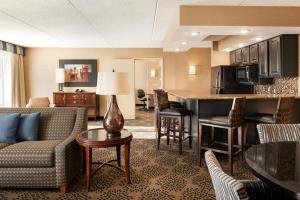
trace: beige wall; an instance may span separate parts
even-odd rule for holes
[[[112,59],[133,58],[137,59],[142,58],[163,58],[164,74],[163,80],[165,89],[185,89],[199,91],[204,93],[209,92],[211,57],[211,52],[210,48],[198,48],[192,49],[186,52],[172,53],[163,52],[162,49],[155,48],[151,49],[93,49],[57,48],[27,48],[24,60],[25,72],[25,77],[27,97],[44,96],[48,96],[52,102],[52,93],[58,90],[57,85],[55,82],[55,70],[58,66],[59,59],[98,59],[98,72],[105,66],[109,64]],[[100,115],[104,114],[106,110],[106,97],[100,97]],[[197,65],[197,75],[194,76],[188,75],[188,65]],[[74,91],[76,88],[65,88],[64,91]],[[89,91],[95,91],[95,88],[83,88]]]
[[[210,78],[211,56],[211,48],[195,48],[185,52],[168,52],[164,53],[164,88],[169,89],[183,89],[197,91],[205,93],[209,93],[210,89]],[[189,65],[197,65],[197,75],[188,75],[188,71]]]

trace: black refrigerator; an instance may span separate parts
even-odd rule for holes
[[[221,66],[216,66],[211,68],[211,93],[214,94],[248,94],[253,93],[253,87],[252,85],[248,85],[240,84],[237,82],[236,75],[236,66],[232,66],[220,65]]]

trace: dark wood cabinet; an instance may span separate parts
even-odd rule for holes
[[[299,64],[298,57],[298,35],[283,35],[273,38],[268,41],[269,49],[269,76],[272,77],[279,77],[298,76],[298,62]]]
[[[246,65],[250,63],[249,60],[250,62],[249,57],[249,46],[245,47],[244,47],[241,49],[242,53],[242,64]]]
[[[239,49],[235,50],[235,61],[237,62],[234,62],[238,64],[242,63],[242,49]]]
[[[280,43],[280,37],[276,37],[276,38],[271,39],[268,41],[269,55],[269,76],[272,77],[281,76],[281,53],[280,48],[281,50]]]
[[[250,45],[249,48],[249,63],[252,64],[258,64],[259,57],[258,54],[258,44],[253,44],[255,45]]]
[[[69,92],[57,92],[53,93],[53,101],[56,107],[86,107],[88,110],[88,117],[92,117],[96,118],[99,114],[99,101],[97,96],[96,93],[88,92],[75,93]]]
[[[259,73],[259,77],[263,78],[267,78],[269,76],[268,55],[268,41],[265,41],[258,43],[258,53],[259,59],[258,63]]]
[[[231,51],[230,54],[230,64],[232,65],[236,63],[236,60],[235,57],[236,59],[235,55],[235,51]]]

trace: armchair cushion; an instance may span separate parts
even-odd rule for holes
[[[6,147],[0,150],[0,167],[50,167],[54,166],[55,158],[54,148],[62,141],[60,140],[51,140],[43,141],[26,141],[14,144]]]
[[[39,126],[40,112],[34,112],[36,113],[28,114],[22,114],[20,118],[17,135],[17,141],[24,141],[37,140],[38,138],[38,130]]]

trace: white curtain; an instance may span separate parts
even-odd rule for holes
[[[25,106],[25,95],[24,76],[23,61],[23,57],[20,55],[15,54],[7,51],[0,50],[0,107],[16,107]]]

